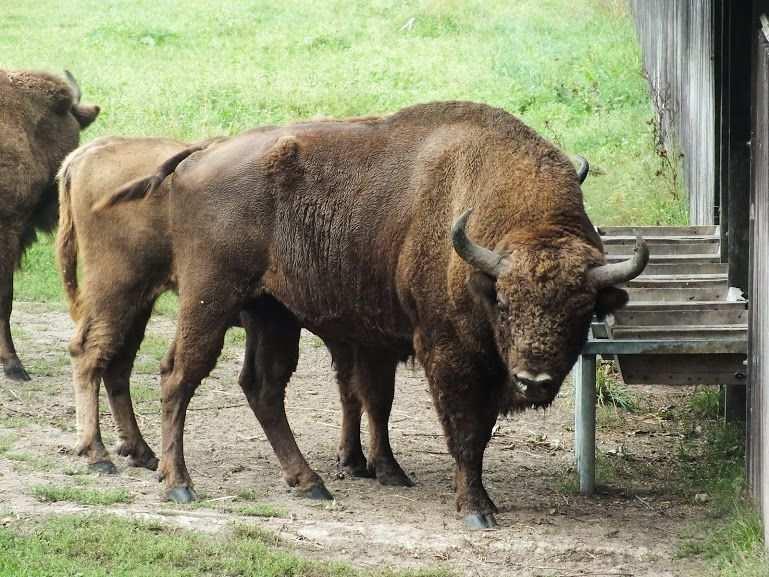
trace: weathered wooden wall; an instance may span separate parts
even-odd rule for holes
[[[713,224],[715,220],[716,194],[716,145],[714,67],[713,63],[714,43],[713,13],[715,0],[630,0],[653,100],[667,137],[666,146],[671,153],[679,152],[683,154],[682,163],[683,181],[689,197],[689,224]]]
[[[756,32],[756,40],[753,85],[752,183],[750,228],[751,236],[751,292],[749,353],[750,365],[748,427],[748,472],[752,492],[764,522],[765,542],[769,546],[769,460],[769,37],[769,22],[762,16],[764,30]]]

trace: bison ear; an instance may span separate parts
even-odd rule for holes
[[[468,281],[468,289],[475,300],[484,307],[487,311],[491,313],[495,310],[497,298],[496,281],[493,277],[485,273],[478,271],[474,271],[470,273]]]
[[[300,146],[296,138],[292,135],[284,135],[279,138],[266,153],[265,160],[267,171],[283,189],[293,188],[302,173],[302,168],[300,158]]]
[[[53,110],[56,114],[63,115],[67,114],[73,106],[73,97],[69,87],[61,87],[52,94],[52,106]]]
[[[596,315],[601,319],[607,315],[625,306],[630,298],[625,290],[614,287],[607,287],[602,289],[598,293],[595,308]]]

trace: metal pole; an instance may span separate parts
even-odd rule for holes
[[[593,495],[595,486],[595,408],[596,396],[595,392],[596,376],[596,355],[580,355],[576,366],[575,377],[575,442],[576,464],[579,476],[580,494],[585,495]]]

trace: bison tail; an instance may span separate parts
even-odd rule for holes
[[[98,212],[109,208],[115,205],[130,201],[143,199],[151,195],[169,175],[171,175],[180,163],[192,154],[205,148],[210,143],[207,141],[181,151],[162,163],[154,175],[133,181],[122,187],[115,192],[94,204],[92,208],[92,212]]]
[[[59,192],[59,222],[56,240],[56,248],[58,265],[69,303],[70,315],[76,322],[80,315],[80,308],[77,273],[77,264],[78,248],[76,231],[72,215],[71,198],[71,167],[74,159],[72,154],[65,159],[57,176]]]

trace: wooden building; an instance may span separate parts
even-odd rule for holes
[[[749,300],[749,315],[747,407],[747,459],[750,490],[764,523],[765,542],[769,544],[769,18],[769,0],[630,0],[654,103],[668,139],[667,146],[681,155],[685,187],[688,191],[690,224],[719,224],[722,262],[728,263],[729,286],[740,288]]]

